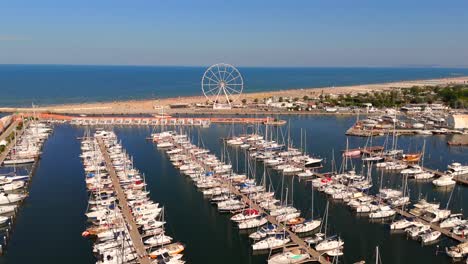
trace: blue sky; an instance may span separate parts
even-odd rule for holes
[[[121,0],[39,0],[0,1],[0,64],[112,64],[135,65],[206,65],[222,62],[245,66],[462,66],[468,67],[468,1],[405,1],[345,0],[341,1],[325,0],[270,1],[240,0],[233,1]]]

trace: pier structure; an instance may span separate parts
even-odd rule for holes
[[[283,125],[287,122],[284,120],[276,120],[270,117],[186,117],[158,116],[150,116],[146,117],[142,116],[76,116],[53,114],[42,113],[37,114],[38,118],[54,122],[68,122],[75,125],[136,125],[159,126],[184,125],[189,126],[201,126],[206,127],[213,123],[218,124],[258,124],[279,125]]]
[[[141,264],[149,264],[151,263],[146,251],[141,235],[139,232],[126,198],[125,193],[121,187],[119,179],[115,170],[108,152],[103,140],[101,138],[97,138],[98,143],[106,164],[106,169],[109,174],[111,178],[112,184],[116,193],[117,198],[125,221],[128,228],[129,234],[138,256],[138,262]]]
[[[308,263],[312,261],[321,263],[322,264],[332,264],[329,260],[322,255],[324,254],[315,250],[307,243],[301,238],[289,229],[285,224],[278,222],[276,218],[267,213],[266,211],[253,201],[246,195],[240,192],[231,182],[224,180],[224,184],[229,188],[230,192],[241,198],[243,202],[259,212],[263,215],[266,215],[267,220],[271,223],[276,225],[282,230],[284,229],[291,239],[292,243],[287,245],[272,249],[272,250],[277,249],[284,248],[287,246],[291,246],[293,245],[305,250],[312,257],[300,263]],[[190,153],[186,153],[191,157],[195,159],[196,157]],[[171,142],[175,145],[180,145],[174,141]]]
[[[280,230],[284,229],[291,239],[292,242],[309,253],[313,260],[323,264],[332,264],[324,257],[317,251],[312,248],[301,238],[293,232],[285,225],[277,221],[275,217],[272,216],[267,213],[258,205],[254,202],[246,195],[242,193],[237,189],[230,183],[228,184],[230,191],[241,198],[243,202],[249,205],[254,209],[261,213],[266,215],[267,219],[269,222],[278,226]],[[311,261],[309,259],[307,262]]]
[[[411,218],[424,224],[429,225],[432,229],[440,232],[446,236],[459,242],[464,242],[468,241],[468,240],[463,237],[457,235],[450,231],[446,229],[441,228],[439,225],[432,223],[421,217],[416,215],[414,215],[397,207],[392,207],[392,209],[396,211],[396,213],[407,218]],[[322,178],[329,177],[329,173],[325,173],[313,172],[314,176],[308,177],[305,182],[311,182],[312,180],[311,178],[315,176],[315,177]],[[373,195],[368,195],[374,199],[378,199],[379,198]],[[431,170],[431,171],[439,173],[439,175],[444,174],[442,173],[437,171]],[[386,204],[390,206],[392,205],[388,204]]]

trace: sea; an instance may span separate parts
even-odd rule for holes
[[[85,215],[88,197],[85,186],[83,166],[80,159],[80,144],[77,138],[83,136],[86,129],[65,124],[54,126],[54,131],[45,143],[42,154],[31,182],[29,196],[22,205],[14,222],[12,231],[0,263],[24,264],[37,263],[59,264],[66,263],[75,264],[96,263],[92,253],[92,242],[80,236],[87,226]],[[145,176],[151,199],[165,207],[166,233],[187,246],[183,257],[188,263],[264,264],[268,260],[269,251],[259,254],[252,252],[248,234],[240,232],[230,220],[228,214],[220,214],[194,186],[190,179],[173,167],[166,154],[145,138],[161,128],[116,126],[107,128],[115,131],[128,153],[133,156],[134,164]],[[402,264],[423,263],[427,264],[452,263],[444,252],[445,247],[457,244],[449,238],[443,238],[431,245],[423,245],[418,241],[407,238],[404,233],[394,233],[389,230],[389,221],[373,221],[350,210],[344,203],[330,201],[327,234],[340,236],[344,241],[344,254],[337,263],[354,263],[361,260],[371,263],[375,262],[375,249],[378,245],[383,263]],[[269,130],[272,138],[280,142],[289,142],[295,146],[304,149],[311,155],[325,159],[322,172],[331,171],[332,160],[341,165],[341,151],[346,148],[347,141],[344,133],[355,121],[355,117],[327,116],[278,116],[288,121],[290,125]],[[222,138],[235,134],[250,133],[256,130],[265,131],[265,127],[213,124],[207,128],[182,128],[192,141],[208,149],[219,157],[223,156],[232,163],[234,171],[246,172],[245,155],[242,150],[224,146]],[[467,148],[446,146],[450,136],[399,136],[398,147],[408,152],[420,151],[425,144],[425,166],[444,171],[447,165],[455,161],[468,164]],[[288,187],[289,200],[308,218],[312,213],[312,194],[314,198],[314,217],[323,217],[328,197],[323,193],[312,191],[310,183],[266,169],[267,185],[275,191],[278,200]],[[422,198],[440,203],[441,208],[449,208],[454,212],[466,212],[468,208],[468,194],[465,185],[447,189],[434,188],[430,181],[409,180],[408,185],[412,202]],[[369,193],[376,194],[380,186],[400,189],[404,180],[400,174],[372,169],[373,186]],[[350,149],[366,145],[367,138],[349,137]],[[259,163],[250,170],[250,175],[259,181],[263,175],[263,165]],[[355,158],[349,165],[361,174],[362,164]],[[386,137],[376,137],[371,144],[382,145]],[[20,168],[1,168],[0,173],[11,170]],[[164,129],[181,129],[170,127]]]
[[[23,106],[90,102],[173,97],[195,95],[201,95],[201,79],[206,67],[133,66],[89,66],[55,65],[0,65],[0,106]],[[462,76],[468,75],[468,68],[406,68],[402,67],[382,68],[363,68],[313,67],[305,68],[283,67],[238,67],[244,79],[244,92],[256,92],[274,90],[302,88],[314,88],[400,81]]]

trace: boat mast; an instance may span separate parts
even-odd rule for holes
[[[311,184],[311,218],[313,221],[314,217],[314,191],[313,184]]]

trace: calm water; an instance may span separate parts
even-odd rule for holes
[[[201,95],[200,81],[206,67],[162,67],[140,66],[75,66],[53,65],[0,65],[0,106],[28,106],[32,103],[39,104],[54,104],[75,102],[106,101],[121,99],[135,99],[192,95]],[[430,68],[259,68],[247,68],[239,67],[244,78],[245,92],[250,92],[296,88],[336,86],[388,82],[393,81],[451,77],[461,75],[468,75],[468,69]]]
[[[30,197],[26,201],[19,214],[6,256],[1,258],[0,262],[9,263],[92,263],[91,244],[80,236],[85,227],[86,195],[83,170],[79,157],[80,149],[76,137],[82,135],[84,130],[66,125],[59,125],[45,144],[44,153],[32,182]],[[187,244],[185,258],[190,263],[266,263],[267,255],[252,256],[247,235],[240,234],[230,221],[228,215],[219,214],[193,185],[190,181],[173,168],[166,155],[145,138],[152,132],[152,128],[124,127],[113,128],[129,153],[134,156],[135,166],[145,174],[152,199],[166,206],[167,232],[177,240]],[[380,246],[383,263],[450,263],[450,259],[442,254],[436,255],[436,246],[421,246],[419,242],[408,240],[404,235],[390,234],[386,223],[370,223],[368,219],[358,217],[341,203],[331,203],[329,215],[331,233],[340,235],[345,240],[345,254],[340,263],[351,263],[363,259],[373,262],[375,245]],[[300,146],[300,128],[307,131],[307,151],[326,159],[324,171],[329,170],[333,148],[336,154],[346,146],[344,131],[354,122],[354,118],[328,117],[317,116],[313,117],[284,117],[290,119],[292,140],[296,146]],[[466,149],[446,147],[446,136],[436,137],[400,137],[399,145],[406,150],[419,150],[426,138],[426,165],[434,168],[445,169],[446,165],[454,160],[468,163]],[[193,141],[202,143],[208,148],[219,155],[224,150],[220,138],[236,132],[249,131],[254,127],[214,125],[209,128],[192,128],[189,132]],[[285,177],[284,186],[294,190],[294,205],[301,209],[305,217],[311,216],[311,186],[295,180],[292,188],[290,177]],[[434,189],[431,183],[417,183],[410,180],[411,197],[415,201],[421,194],[431,200],[436,199],[445,207],[451,192]],[[465,187],[456,186],[450,206],[454,211],[467,210],[464,200],[468,198]],[[241,151],[231,150],[229,156],[238,171],[244,171],[243,155]],[[268,170],[268,180],[275,189],[279,198],[282,177],[273,171]],[[315,215],[322,215],[326,204],[326,197],[315,191]],[[399,187],[401,183],[401,175],[384,174],[384,186]],[[350,138],[350,147],[364,146],[365,138]],[[380,174],[374,171],[373,176],[375,184],[371,192],[376,192]],[[454,242],[444,239],[439,243],[442,249]],[[260,178],[264,167],[258,164],[255,177]],[[287,135],[286,126],[282,134]],[[384,141],[381,137],[375,141]]]

